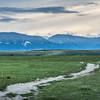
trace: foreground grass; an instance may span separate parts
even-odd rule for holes
[[[36,80],[38,78],[52,77],[60,75],[69,75],[70,73],[77,72],[81,70],[86,66],[79,63],[81,62],[85,62],[96,63],[100,64],[100,56],[37,56],[39,57],[31,56],[1,56],[0,59],[0,90],[6,89],[5,88],[6,86],[12,84],[24,82],[28,82]],[[49,86],[42,88],[40,88],[40,92],[37,98],[35,98],[35,99],[40,100],[100,100],[100,85],[99,87],[100,79],[100,70],[93,73],[91,73],[91,75],[83,77],[83,78],[72,80],[57,82],[56,82]],[[29,98],[32,100],[34,100],[34,98],[34,97]]]

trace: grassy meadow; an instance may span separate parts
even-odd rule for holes
[[[71,73],[78,72],[85,68],[87,62],[88,63],[100,64],[100,56],[90,55],[61,55],[57,56],[57,55],[55,56],[0,56],[0,91],[2,91],[9,85],[17,83],[22,83],[34,81],[38,78],[41,79],[49,77],[55,77],[59,75],[68,75]],[[100,100],[100,70],[96,70],[98,71],[93,72],[89,75],[78,79],[61,81],[59,82],[54,82],[50,85],[45,87],[39,87],[40,91],[37,97],[33,97],[35,96],[32,94],[26,94],[28,95],[26,96],[31,95],[30,100]],[[83,64],[79,63],[81,62],[86,62]]]

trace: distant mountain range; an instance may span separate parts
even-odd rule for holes
[[[96,49],[100,49],[100,37],[91,37],[93,38],[88,37],[74,36],[73,35],[57,34],[48,38],[49,39],[46,39],[40,36],[32,36],[18,33],[14,32],[0,32],[0,51],[12,51],[33,50],[48,50],[61,49],[65,49],[80,50],[85,50]]]

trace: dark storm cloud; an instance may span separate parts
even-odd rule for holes
[[[17,19],[6,17],[2,17],[4,18],[0,18],[0,22],[7,22],[16,21]]]
[[[31,12],[36,13],[79,13],[76,11],[67,10],[63,7],[42,7],[38,8],[26,9],[22,8],[8,7],[0,7],[0,12],[2,13],[6,13],[4,12],[9,13],[33,13]]]

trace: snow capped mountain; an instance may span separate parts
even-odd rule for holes
[[[31,42],[29,41],[25,41],[24,46],[28,46],[26,45],[31,44]]]
[[[14,51],[19,50],[17,51],[22,50],[49,50],[54,49],[52,50],[57,49],[77,49],[81,50],[84,49],[82,50],[91,49],[100,49],[100,37],[93,37],[95,38],[76,36],[64,34],[57,34],[48,38],[49,39],[46,39],[40,36],[32,36],[18,33],[12,32],[0,32],[0,51]]]
[[[100,37],[85,37],[77,36],[69,35],[61,34],[57,34],[49,38],[49,40],[50,42],[62,44],[62,46],[64,46],[65,50],[68,46],[68,48],[73,49],[100,49]]]
[[[58,45],[57,43],[53,43],[46,39],[40,36],[31,36],[23,34],[12,32],[0,32],[0,51],[7,51],[22,50],[42,50],[40,49],[44,50],[51,49],[55,49],[59,46]]]

